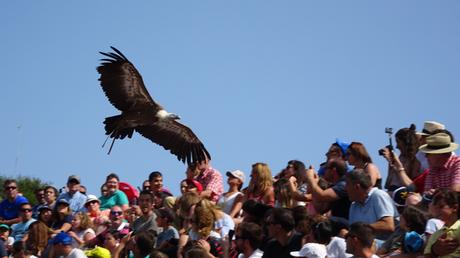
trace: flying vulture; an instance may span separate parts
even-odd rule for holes
[[[111,47],[114,52],[107,53],[101,52],[99,53],[109,58],[101,59],[102,63],[97,69],[100,75],[99,82],[105,94],[112,105],[121,111],[120,115],[108,117],[104,121],[107,138],[113,138],[108,154],[110,154],[111,150],[116,139],[131,138],[135,130],[136,131],[153,142],[162,146],[173,154],[177,156],[178,160],[189,164],[212,158],[202,143],[190,128],[177,121],[181,118],[175,114],[167,112],[163,107],[152,99],[147,90],[140,74],[135,67],[120,51],[113,47]]]

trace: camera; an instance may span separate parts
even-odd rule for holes
[[[385,147],[391,151],[393,151],[394,147],[393,149],[392,138],[393,128],[389,127],[386,127],[385,129],[385,133],[388,134],[389,141],[389,145],[388,145]],[[380,156],[383,156],[384,154],[384,149],[379,149],[378,152]]]

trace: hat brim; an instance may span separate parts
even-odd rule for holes
[[[87,200],[84,205],[86,206],[87,205],[91,202],[93,201],[97,201],[100,205],[100,200],[98,199],[89,199],[91,200]]]
[[[429,134],[422,132],[417,132],[414,134],[418,135],[423,136],[428,136]]]
[[[425,145],[420,146],[419,150],[422,152],[429,154],[442,154],[451,152],[457,149],[460,146],[456,143],[450,143],[450,146],[446,148],[438,149],[433,149],[428,147],[428,144],[423,144]]]
[[[230,171],[229,171],[226,173],[227,177],[231,177],[239,179],[242,183],[244,183],[244,179],[243,179],[240,177],[236,175],[235,175]]]
[[[302,257],[302,255],[300,255],[300,251],[294,251],[290,252],[290,255],[294,257]]]

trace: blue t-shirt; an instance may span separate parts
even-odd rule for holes
[[[63,193],[57,198],[57,201],[61,200],[59,199],[64,199],[68,201],[73,214],[74,214],[80,211],[85,212],[86,212],[86,207],[85,209],[84,205],[87,199],[87,196],[78,191],[72,195],[69,192]]]
[[[355,201],[351,204],[349,214],[349,223],[351,224],[358,221],[365,223],[370,224],[374,223],[384,217],[390,216],[394,218],[400,217],[391,197],[384,191],[376,188],[372,188],[369,192],[367,198],[363,204]],[[376,234],[376,239],[386,239],[390,234]]]
[[[15,240],[15,242],[17,241],[21,241],[24,236],[24,234],[28,232],[29,228],[29,227],[32,223],[36,221],[35,219],[31,219],[26,222],[22,222],[15,224],[14,223],[11,227],[12,230],[11,235]]]
[[[159,234],[157,238],[156,247],[159,247],[162,243],[170,240],[171,239],[179,239],[179,234],[177,230],[177,229],[172,226],[169,226],[169,227]]]
[[[19,217],[19,208],[21,204],[30,202],[25,197],[18,195],[13,202],[11,202],[7,199],[3,200],[0,204],[0,217],[6,220],[14,219]]]

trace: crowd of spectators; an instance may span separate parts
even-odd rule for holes
[[[388,146],[378,152],[388,163],[388,175],[385,182],[363,143],[337,140],[328,149],[324,163],[320,165],[318,171],[298,160],[290,160],[285,168],[274,176],[268,164],[260,162],[253,164],[248,174],[239,169],[225,172],[229,191],[224,192],[223,175],[207,160],[189,165],[180,184],[180,195],[174,196],[163,184],[163,174],[158,171],[151,172],[145,179],[137,183],[141,185],[139,192],[113,172],[108,175],[98,194],[88,194],[78,175],[69,175],[64,192],[52,186],[36,189],[34,202],[22,196],[16,180],[5,180],[3,199],[0,203],[0,257],[136,257],[236,257],[240,258],[275,257],[343,258],[350,257],[460,257],[460,159],[454,152],[458,147],[452,133],[441,123],[426,120],[422,131],[417,132],[414,124],[395,133],[396,149]]]

